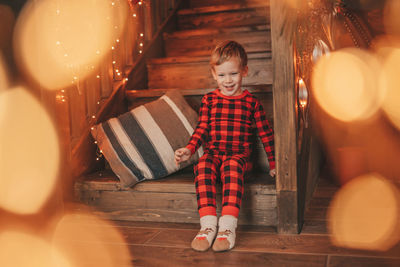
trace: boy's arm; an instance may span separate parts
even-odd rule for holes
[[[198,122],[197,126],[192,135],[186,148],[190,149],[192,156],[196,151],[202,144],[205,140],[207,140],[209,129],[209,125],[208,121],[209,115],[209,110],[207,98],[205,95],[202,99],[201,106],[200,106]]]
[[[274,139],[274,135],[273,130],[270,126],[267,119],[262,105],[257,101],[255,108],[254,118],[256,125],[258,133],[264,146],[265,151],[267,154],[268,159],[270,167],[270,171],[275,169],[275,160]]]

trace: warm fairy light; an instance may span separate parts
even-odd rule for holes
[[[116,39],[117,44],[120,40],[118,39]]]
[[[142,1],[139,1],[138,4],[141,5],[142,5]]]
[[[97,77],[99,80],[100,76],[101,75],[96,75],[96,79]]]
[[[112,61],[112,64],[116,64],[116,61]]]
[[[94,130],[94,127],[91,127],[91,130]]]
[[[73,76],[78,76],[83,80],[94,71],[86,66],[97,66],[107,54],[106,52],[121,35],[129,11],[127,1],[114,1],[115,5],[111,10],[109,1],[85,1],[77,0],[61,1],[45,0],[39,1],[29,0],[25,5],[19,16],[15,29],[15,53],[19,65],[46,89],[59,89],[68,86]],[[55,10],[60,10],[59,15],[56,14]]]
[[[142,47],[143,45],[143,43],[138,44]]]
[[[122,74],[118,72],[117,75],[120,76]]]
[[[382,69],[381,78],[380,82],[381,90],[385,92],[385,97],[383,103],[383,109],[393,124],[400,130],[400,89],[399,91],[400,78],[398,68],[400,65],[400,48],[393,48],[391,49],[387,48],[387,55]]]
[[[115,70],[118,74],[119,70],[118,69]]]
[[[125,77],[125,81],[128,81],[130,79],[126,78]]]
[[[140,33],[140,37],[143,37],[144,34],[142,33]]]
[[[55,228],[52,243],[76,266],[85,266],[87,265],[100,267],[119,266],[132,266],[132,260],[130,252],[123,236],[114,225],[109,222],[97,218],[92,215],[79,213],[66,215],[60,220]]]
[[[142,50],[139,50],[139,53],[142,53]]]
[[[400,241],[400,227],[399,223],[400,219],[400,192],[396,187],[380,175],[375,173],[371,173],[353,179],[344,185],[337,193],[332,200],[328,214],[328,225],[331,235],[331,240],[336,246],[340,246],[358,249],[377,250],[385,251],[393,247],[396,243]]]
[[[378,75],[380,68],[379,64],[373,55],[363,50],[350,48],[337,51],[322,57],[318,61],[314,69],[312,77],[312,81],[315,98],[323,109],[332,116],[343,121],[349,121],[365,119],[373,115],[380,107],[383,98],[383,94],[378,88]]]
[[[136,12],[135,14],[134,12],[133,17],[137,17]]]
[[[36,98],[27,90],[21,87],[20,87],[0,93],[0,106],[5,114],[13,114],[1,116],[0,125],[0,207],[15,213],[24,214],[31,214],[37,212],[42,206],[52,192],[57,179],[59,164],[60,162],[58,136],[55,128],[49,115]]]
[[[14,231],[4,231],[4,228],[0,236],[0,266],[16,266],[49,267],[68,267],[79,266],[71,263],[70,260],[65,257],[66,254],[54,247],[54,246],[43,239],[27,233]],[[24,255],[22,257],[21,255],[22,250]]]
[[[113,45],[111,48],[113,51],[115,49]]]

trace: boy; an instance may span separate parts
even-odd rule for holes
[[[205,142],[204,154],[194,168],[196,190],[201,229],[191,243],[192,248],[197,251],[206,251],[214,241],[213,251],[223,251],[233,249],[235,242],[235,232],[237,225],[237,219],[243,193],[243,178],[250,155],[252,127],[254,121],[268,157],[270,168],[270,175],[275,176],[274,142],[273,131],[269,126],[262,106],[257,99],[246,90],[241,90],[242,78],[248,75],[247,58],[245,50],[241,45],[233,41],[225,41],[216,46],[212,53],[210,62],[212,74],[218,85],[217,89],[205,95],[202,99],[198,124],[187,146],[175,151],[175,162],[178,164],[189,159],[201,145]],[[218,224],[219,229],[215,241],[217,223],[216,210],[216,192],[215,185],[218,176],[222,180],[223,188],[222,212]]]

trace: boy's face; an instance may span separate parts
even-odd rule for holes
[[[242,92],[241,86],[243,77],[247,76],[248,71],[248,67],[241,68],[238,58],[231,58],[223,63],[212,67],[212,74],[217,83],[220,90],[223,95],[230,96],[236,96],[241,94]]]

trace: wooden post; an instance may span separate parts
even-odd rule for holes
[[[270,0],[271,24],[272,53],[273,75],[274,119],[277,172],[276,182],[277,194],[278,218],[278,232],[284,234],[291,234],[298,233],[298,200],[297,175],[296,128],[295,97],[295,82],[293,52],[293,46],[296,17],[296,12],[288,6],[285,2],[280,0]]]
[[[145,4],[145,18],[144,22],[145,32],[144,30],[146,40],[149,41],[153,38],[154,32],[154,22],[153,11],[152,11],[154,3],[153,4],[154,0],[152,1],[146,1]]]

